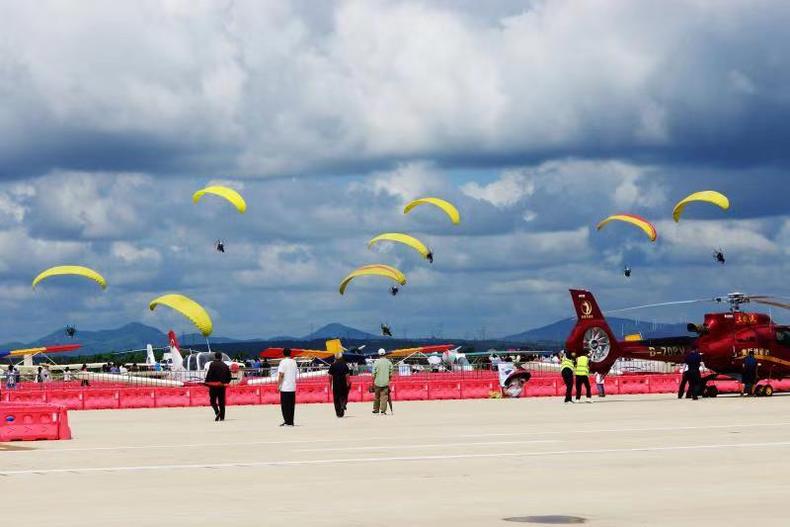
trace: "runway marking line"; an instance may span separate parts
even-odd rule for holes
[[[375,450],[407,449],[422,448],[440,448],[453,447],[476,446],[491,446],[502,445],[525,444],[550,443],[556,443],[561,442],[558,440],[529,440],[525,441],[502,441],[480,442],[448,443],[420,444],[392,445],[363,446],[332,448],[308,449],[298,449],[294,452],[323,452],[346,451]]]
[[[630,428],[617,428],[550,431],[506,432],[475,434],[454,434],[452,438],[474,438],[520,436],[533,436],[590,433],[650,432],[696,430],[708,430],[742,428],[777,427],[790,426],[790,422],[779,422],[777,423],[751,423],[716,425]],[[189,444],[154,445],[138,445],[99,447],[86,447],[3,451],[4,454],[75,452],[160,449],[201,448],[217,446],[215,443],[195,443]],[[324,439],[244,442],[224,444],[229,447],[249,446],[313,444],[346,442],[360,442],[392,439],[391,435],[377,437]],[[443,437],[427,437],[423,439],[434,439],[439,440]]]
[[[29,475],[40,475],[64,473],[125,472],[200,469],[244,468],[318,465],[356,463],[412,462],[417,461],[440,461],[466,459],[481,459],[531,457],[547,456],[588,455],[614,453],[661,452],[691,450],[716,450],[763,447],[783,447],[790,446],[790,441],[776,442],[750,443],[652,447],[641,447],[610,449],[560,450],[554,451],[444,455],[353,458],[341,458],[316,460],[241,462],[231,463],[152,465],[104,467],[79,467],[55,469],[39,469],[0,471],[0,476]]]

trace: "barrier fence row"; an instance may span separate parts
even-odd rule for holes
[[[198,385],[179,387],[61,387],[43,390],[3,390],[0,401],[16,403],[47,403],[61,405],[72,410],[208,406],[207,387]],[[418,400],[466,399],[489,398],[500,392],[498,381],[494,378],[420,379],[401,377],[393,380],[391,388],[393,401]],[[681,376],[673,374],[629,376],[606,379],[605,387],[608,395],[672,393],[678,391]],[[234,405],[278,404],[279,396],[275,384],[254,385],[256,386],[230,385],[227,391],[227,404]],[[331,403],[332,395],[327,378],[300,380],[297,389],[297,403]],[[523,397],[557,396],[564,393],[564,384],[559,376],[535,376],[526,384],[522,393]],[[349,402],[372,401],[373,394],[369,393],[370,377],[357,377],[352,379]],[[739,392],[742,386],[736,381],[714,381],[721,393]],[[777,391],[790,390],[790,380],[771,382]]]

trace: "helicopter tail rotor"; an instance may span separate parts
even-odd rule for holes
[[[603,315],[592,293],[582,290],[570,290],[577,316],[577,323],[571,332],[566,342],[566,351],[578,355],[583,354],[589,354],[591,370],[595,372],[608,372],[611,367],[620,355],[619,345]]]

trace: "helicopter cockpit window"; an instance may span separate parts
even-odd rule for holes
[[[195,370],[196,361],[196,357],[194,355],[190,355],[185,358],[185,369],[190,370]]]
[[[790,346],[790,328],[779,328],[776,333],[776,338],[778,343],[786,346]]]

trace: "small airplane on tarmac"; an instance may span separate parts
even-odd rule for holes
[[[741,381],[743,362],[751,351],[760,364],[757,373],[758,380],[769,381],[755,388],[755,395],[771,396],[774,390],[769,380],[790,377],[790,327],[775,324],[767,314],[740,311],[741,304],[756,303],[788,309],[790,305],[772,296],[735,293],[711,299],[661,303],[622,309],[617,311],[702,302],[728,303],[729,312],[705,314],[703,325],[688,324],[689,331],[698,335],[661,338],[616,340],[595,299],[589,291],[572,289],[570,292],[578,320],[566,342],[566,351],[578,353],[589,353],[592,372],[608,372],[618,357],[644,359],[676,364],[681,363],[691,350],[698,349],[702,355],[705,365],[712,373],[703,377],[703,396],[717,396],[716,386],[706,384],[720,375]]]
[[[179,344],[175,334],[172,330],[168,332],[169,344],[169,351],[165,352],[161,361],[157,362],[154,353],[153,347],[149,344],[146,350],[145,370],[123,374],[111,373],[77,372],[73,376],[79,380],[85,380],[100,382],[113,382],[137,385],[162,386],[181,386],[192,383],[202,383],[205,378],[210,363],[214,358],[214,352],[190,352],[186,357],[182,356]],[[236,363],[223,353],[223,362],[229,365],[234,376],[234,380],[238,381],[241,364]]]
[[[0,358],[13,358],[22,357],[22,363],[16,367],[19,369],[34,369],[33,358],[38,355],[42,354],[44,355],[58,353],[63,353],[77,350],[81,348],[81,344],[70,344],[66,345],[52,345],[6,351],[0,351]]]
[[[367,359],[377,358],[377,353],[364,353],[365,346],[349,349],[343,347],[339,339],[326,340],[326,350],[316,350],[291,348],[291,358],[317,359],[325,361],[332,361],[340,352],[348,362],[365,363]],[[429,355],[433,353],[443,353],[456,352],[460,348],[450,344],[443,344],[391,350],[385,353],[386,357],[404,360],[414,355]],[[283,359],[283,347],[269,347],[260,353],[260,358],[273,359]]]

